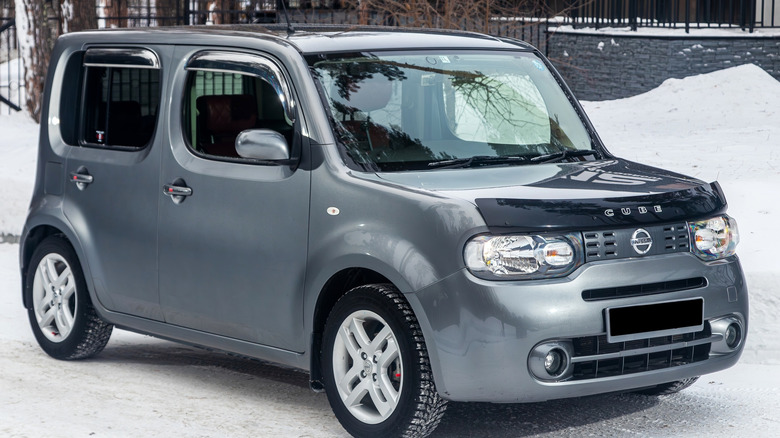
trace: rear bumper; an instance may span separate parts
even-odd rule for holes
[[[748,325],[748,294],[741,268],[737,257],[706,264],[691,254],[674,254],[634,260],[630,259],[587,264],[567,278],[533,282],[495,282],[478,279],[464,269],[429,287],[408,296],[424,332],[438,391],[447,399],[461,401],[532,402],[641,388],[722,370],[735,364],[741,354]],[[701,333],[696,337],[672,338],[668,354],[679,359],[637,370],[635,359],[624,375],[623,368],[630,361],[619,359],[621,354],[628,355],[637,344],[621,345],[630,352],[611,354],[611,362],[593,361],[589,366],[609,365],[618,372],[583,374],[560,381],[542,381],[529,371],[529,355],[536,345],[545,341],[595,339],[606,334],[604,310],[609,307],[646,304],[701,297],[704,301],[703,314],[707,331],[711,321],[726,316],[734,317],[743,326],[743,342],[734,350],[723,354],[710,352],[709,333]],[[648,295],[590,301],[583,300],[582,290],[668,282],[701,277],[706,279],[705,286]],[[697,344],[698,360],[691,360],[684,355],[693,351],[693,344]],[[656,348],[655,359],[665,354]]]

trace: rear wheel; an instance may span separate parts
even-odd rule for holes
[[[437,393],[431,372],[426,346],[417,321],[405,299],[399,291],[390,285],[365,285],[351,290],[338,301],[329,315],[325,329],[322,356],[323,373],[327,395],[332,408],[344,428],[353,436],[390,437],[424,437],[431,433],[439,423],[446,409],[446,402]]]
[[[687,379],[671,382],[635,391],[637,393],[650,396],[655,396],[673,394],[681,391],[691,386],[697,381],[699,377],[693,377]]]
[[[97,315],[90,299],[82,271],[74,250],[66,240],[60,237],[53,236],[44,240],[33,253],[25,281],[25,291],[32,305],[28,312],[30,323],[34,334],[41,348],[52,357],[67,360],[87,358],[101,352],[110,338],[113,326],[102,321]]]

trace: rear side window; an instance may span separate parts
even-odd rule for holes
[[[134,149],[143,147],[151,141],[155,129],[160,98],[160,70],[156,55],[151,51],[144,49],[107,49],[89,49],[84,56],[84,79],[83,86],[81,144],[87,146],[127,148]]]

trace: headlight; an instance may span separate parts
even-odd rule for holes
[[[492,236],[488,235],[478,236],[470,240],[465,246],[464,257],[466,265],[471,272],[480,277],[490,279],[530,279],[566,276],[582,263],[582,246],[580,237],[572,233],[560,236],[520,235]]]
[[[739,239],[739,235],[736,221],[727,215],[706,220],[693,222],[688,223],[690,230],[690,235],[693,242],[691,246],[694,253],[700,258],[704,260],[714,260],[727,257],[735,254],[735,249]]]

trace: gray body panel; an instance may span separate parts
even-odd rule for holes
[[[653,372],[575,382],[543,383],[530,376],[527,365],[529,350],[543,340],[605,333],[603,311],[607,307],[703,296],[705,320],[736,313],[747,328],[749,298],[737,257],[705,263],[689,253],[589,263],[564,278],[541,281],[483,281],[465,270],[462,251],[467,239],[490,230],[476,205],[475,198],[520,196],[541,199],[583,199],[654,194],[665,190],[581,183],[580,190],[534,186],[572,168],[553,164],[502,168],[493,174],[486,169],[445,170],[407,175],[380,175],[349,170],[342,159],[315,86],[301,53],[420,46],[420,33],[400,36],[356,34],[337,37],[302,35],[288,39],[264,33],[250,33],[244,25],[215,31],[202,28],[152,31],[116,31],[70,34],[60,39],[53,54],[44,105],[37,182],[21,244],[22,273],[41,226],[56,229],[71,241],[81,261],[90,292],[100,316],[122,328],[307,369],[319,351],[311,351],[318,301],[333,276],[347,269],[363,269],[383,276],[405,294],[420,323],[426,341],[438,390],[447,399],[504,402],[540,401],[656,385],[723,369],[735,363],[742,349],[701,362]],[[265,166],[219,162],[198,157],[185,148],[181,125],[186,58],[198,48],[227,48],[272,56],[283,68],[297,101],[297,129],[303,139],[299,166]],[[140,152],[106,151],[65,145],[53,118],[57,116],[65,55],[98,41],[103,45],[146,47],[156,51],[163,64],[162,96],[153,144]],[[678,292],[585,303],[580,294],[583,289],[659,282],[705,276],[706,287]],[[429,47],[519,48],[516,44],[491,38],[451,37],[431,36]],[[174,204],[161,187],[181,177],[194,192],[183,203]],[[57,182],[84,165],[96,180],[82,192],[69,182]],[[51,177],[45,172],[62,165],[62,175]],[[726,298],[729,286],[737,290],[737,301]],[[677,183],[695,186],[701,182],[680,179]]]
[[[578,337],[605,333],[603,314],[604,308],[691,298],[704,297],[704,320],[737,313],[747,325],[749,299],[737,258],[704,266],[701,261],[689,254],[676,254],[648,259],[593,263],[583,267],[565,279],[528,282],[524,285],[513,282],[498,283],[477,279],[465,269],[415,294],[410,300],[417,315],[424,315],[423,327],[437,378],[437,388],[447,399],[467,401],[522,402],[581,396],[653,385],[706,374],[735,364],[741,354],[741,350],[694,364],[643,373],[580,381],[548,383],[533,378],[526,370],[528,352],[539,342],[563,338]],[[703,275],[708,281],[707,287],[657,295],[588,302],[582,300],[580,292],[587,289],[648,283],[681,279]],[[737,302],[728,302],[727,287],[737,287]]]
[[[289,292],[303,289],[306,267],[310,173],[304,170],[294,171],[287,166],[252,165],[217,161],[195,156],[187,149],[179,118],[171,117],[167,144],[163,152],[161,173],[164,182],[169,184],[181,178],[194,193],[178,205],[158,191],[160,213],[158,226],[160,237],[159,249],[161,303],[167,323],[229,337],[300,352],[305,349],[305,338],[302,332],[301,295]],[[173,83],[174,95],[184,95],[186,72],[183,67],[177,68]],[[176,59],[187,60],[201,47],[177,47]],[[170,114],[182,114],[180,101],[173,101]]]

